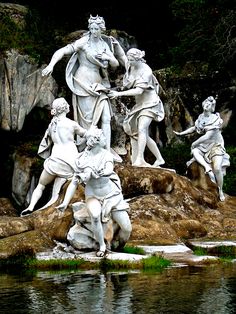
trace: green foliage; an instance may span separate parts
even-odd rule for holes
[[[124,253],[133,254],[145,255],[145,251],[141,248],[133,246],[128,246],[126,245],[123,249],[123,251]]]
[[[137,265],[126,260],[111,260],[104,258],[100,260],[99,267],[102,271],[117,270],[128,270],[137,268]]]
[[[53,42],[52,38],[53,34],[49,27],[44,21],[40,19],[39,13],[35,10],[29,10],[25,17],[25,26],[19,25],[6,13],[1,15],[0,32],[0,51],[3,52],[7,50],[12,48],[16,49],[23,54],[27,54],[31,57],[37,62],[43,62],[43,57],[49,53],[51,53]]]
[[[236,147],[234,146],[228,146],[230,147],[226,147],[226,151],[230,156],[230,167],[227,168],[225,177],[224,178],[224,184],[223,188],[224,192],[230,195],[236,195]]]
[[[62,270],[81,269],[99,269],[105,272],[112,270],[125,270],[140,269],[144,271],[160,271],[167,267],[171,265],[170,261],[165,259],[161,256],[152,256],[144,258],[139,261],[117,260],[111,260],[106,258],[102,258],[99,262],[89,262],[82,259],[59,259],[43,260],[39,260],[34,257],[34,253],[25,249],[25,250],[12,258],[0,261],[0,269],[6,269],[14,267],[31,271],[43,270],[52,271]]]
[[[114,260],[102,259],[99,266],[104,271],[119,269],[119,270],[140,269],[144,271],[155,271],[159,272],[163,270],[165,268],[171,265],[171,262],[161,256],[151,256],[142,259],[138,262],[133,262],[122,260]]]
[[[208,255],[208,253],[206,249],[201,247],[197,247],[193,249],[193,253],[198,256],[201,256]]]
[[[58,259],[48,260],[44,260],[28,259],[26,263],[25,261],[25,267],[32,269],[43,270],[55,270],[70,269],[74,269],[83,268],[84,264],[85,266],[85,261],[82,259],[68,259],[64,260]]]
[[[186,142],[187,143],[177,144],[173,145],[175,146],[161,148],[161,152],[163,157],[166,163],[165,163],[164,167],[175,169],[177,173],[181,175],[185,175],[187,169],[186,162],[191,159],[190,152],[190,144]]]
[[[171,263],[170,261],[166,259],[161,256],[151,256],[142,260],[143,270],[146,271],[151,271],[155,270],[156,271],[160,271],[167,267],[168,267],[172,264]]]
[[[15,255],[6,259],[0,259],[0,269],[10,269],[14,267],[17,268],[24,268],[26,264],[27,266],[28,261],[29,261],[35,258],[35,253],[32,248],[25,246],[27,247],[22,247]]]
[[[183,64],[190,60],[197,60],[209,63],[216,68],[224,66],[235,60],[235,27],[236,13],[230,1],[226,0],[218,0],[213,2],[206,0],[175,0],[171,2],[170,7],[175,18],[179,28],[177,45],[171,49],[173,60],[174,63]]]
[[[198,256],[202,256],[209,255],[218,256],[223,259],[228,260],[236,259],[235,258],[236,256],[235,247],[231,246],[218,246],[220,247],[211,248],[195,247],[193,250],[194,254]]]
[[[221,257],[223,257],[229,259],[234,259],[236,258],[236,254],[235,247],[229,246],[221,246],[217,248],[217,252],[215,253]]]
[[[2,15],[1,17],[0,30],[0,50],[3,51],[9,48],[9,47],[13,48],[17,48],[19,46],[19,42],[24,35],[20,27],[16,25],[16,23],[7,15]]]

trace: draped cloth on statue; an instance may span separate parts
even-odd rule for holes
[[[145,75],[145,73],[141,73],[143,74],[135,78],[130,75],[126,75],[124,78],[124,86],[128,89],[134,88],[138,87],[144,89],[142,90],[147,90],[152,89],[156,91],[157,97],[152,101],[137,103],[130,111],[127,115],[124,120],[123,125],[124,130],[127,134],[137,140],[138,130],[138,120],[140,116],[146,116],[151,118],[155,121],[159,122],[163,120],[165,115],[163,103],[158,95],[158,81],[154,75]]]
[[[88,181],[85,186],[85,193],[86,199],[94,197],[100,201],[102,208],[102,222],[108,222],[110,218],[112,211],[126,210],[127,211],[129,210],[129,206],[127,202],[123,198],[119,176],[113,171],[112,174],[107,177],[107,187],[103,195],[101,195],[99,187],[96,186],[96,184],[90,184],[91,181]],[[76,161],[76,176],[80,177],[80,172],[82,172],[87,168],[91,168],[94,172],[98,172],[105,168],[105,164],[109,162],[113,162],[114,155],[105,149],[95,156],[88,150],[82,152],[80,156]]]
[[[96,58],[97,51],[91,48],[88,34],[81,38],[84,42],[83,48],[78,51],[75,50],[73,44],[71,44],[75,52],[74,52],[69,61],[66,68],[66,82],[73,94],[72,98],[72,102],[74,113],[74,120],[78,122],[83,127],[87,129],[92,125],[96,125],[100,119],[105,103],[108,102],[110,109],[110,115],[113,115],[110,102],[108,96],[106,95],[109,91],[110,85],[108,77],[107,68],[108,65],[106,61],[102,62]],[[117,40],[111,36],[102,35],[103,46],[103,50],[109,50],[114,53],[118,60],[123,64],[122,57],[124,52]],[[88,98],[89,96],[89,105],[84,106],[83,103],[88,101],[84,98]]]
[[[214,114],[211,114],[209,118],[201,114],[199,116],[195,123],[196,130],[198,134],[204,134],[208,131],[215,129],[214,138],[207,140],[200,144],[196,147],[202,152],[204,158],[207,163],[211,164],[213,157],[218,156],[223,156],[222,167],[223,174],[225,175],[226,169],[230,164],[230,156],[226,152],[224,145],[224,140],[221,131],[223,121],[221,118],[218,112]],[[187,166],[188,166],[195,161],[194,157],[189,161],[187,162]]]
[[[69,87],[73,94],[72,98],[72,102],[74,113],[74,120],[78,122],[81,126],[87,129],[92,125],[96,125],[100,119],[104,106],[104,100],[109,102],[109,98],[106,94],[109,88],[100,83],[86,84],[83,80],[83,78],[77,77],[76,73],[79,66],[79,60],[78,62],[77,52],[75,52],[70,59],[67,66],[66,71],[66,80]],[[91,114],[91,118],[87,118],[87,113],[81,107],[79,103],[83,101],[82,97],[89,97]],[[110,107],[111,115],[112,113],[111,109]]]

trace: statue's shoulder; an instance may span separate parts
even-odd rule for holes
[[[90,35],[86,34],[84,35],[80,38],[75,41],[71,44],[74,48],[74,50],[78,50],[78,49],[83,47],[88,41],[89,40],[89,36]]]

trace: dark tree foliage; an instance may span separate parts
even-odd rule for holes
[[[177,35],[178,39],[176,46],[171,49],[174,63],[180,64],[190,60],[197,60],[208,63],[215,68],[229,67],[235,65],[236,57],[236,5],[234,1],[228,0],[173,0],[170,7],[175,18],[180,28],[180,30]]]
[[[130,1],[102,1],[94,3],[90,2],[81,4],[76,0],[69,0],[65,2],[59,2],[55,0],[12,0],[11,2],[28,6],[30,9],[27,33],[21,35],[18,29],[8,21],[8,25],[11,29],[8,38],[11,44],[17,45],[21,43],[20,47],[25,47],[26,52],[40,56],[48,62],[52,52],[62,44],[56,40],[72,31],[80,29],[87,29],[87,21],[90,14],[94,15],[98,14],[105,18],[107,29],[115,28],[124,31],[136,38],[140,49],[145,50],[148,63],[152,68],[157,69],[169,66],[181,66],[188,61],[196,60],[208,63],[215,69],[235,67],[236,55],[236,2],[231,0],[170,0],[149,2],[145,5]],[[1,38],[1,48],[7,48],[7,38]],[[9,31],[2,21],[3,33],[6,37]]]

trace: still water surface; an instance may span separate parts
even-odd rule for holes
[[[129,314],[133,313],[144,314],[160,313],[187,314],[236,314],[236,263],[225,266],[189,267],[177,267],[165,269],[162,273],[118,272],[104,273],[96,271],[82,272],[78,271],[62,272],[38,272],[33,274],[22,272],[0,272],[0,313],[37,313],[72,313],[91,314],[109,313]]]

